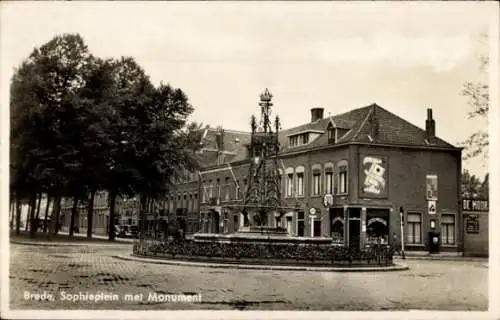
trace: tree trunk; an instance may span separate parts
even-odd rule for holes
[[[30,203],[29,222],[27,225],[29,224],[29,230],[30,238],[34,238],[36,231],[36,221],[35,216],[36,212],[37,200],[37,195],[35,192],[35,194],[31,196]]]
[[[18,192],[16,192],[16,235],[20,236],[21,213],[21,200],[20,196]]]
[[[72,209],[71,211],[70,228],[69,235],[71,238],[74,234],[75,226],[75,218],[77,213],[78,197],[79,196],[74,196]]]
[[[51,198],[50,197],[48,193],[47,196],[47,200],[46,204],[44,220],[43,231],[44,233],[47,232],[47,222],[49,209],[50,203]]]
[[[28,231],[30,226],[31,221],[32,209],[33,206],[32,201],[32,197],[30,196],[28,200],[28,208],[26,216],[26,220],[25,231]]]
[[[57,195],[55,196],[54,197],[54,201],[52,209],[51,218],[51,226],[50,231],[48,235],[48,239],[51,240],[53,236],[57,235],[58,232],[60,228],[59,215],[60,217],[61,202],[62,198],[58,195]]]
[[[41,192],[39,196],[39,198],[37,208],[35,220],[35,225],[34,232],[36,233],[38,230],[39,226],[39,222],[40,212],[41,204],[43,197],[43,193]]]
[[[145,225],[146,221],[145,210],[146,212],[147,201],[146,197],[141,195],[140,198],[140,225],[141,227],[139,231],[140,231],[140,239],[143,240],[145,239],[145,235],[146,227]]]
[[[87,216],[87,238],[90,239],[92,238],[93,218],[94,200],[96,191],[94,190],[92,190],[90,194]]]
[[[15,212],[15,199],[11,198],[10,209],[9,214],[10,216],[9,229],[11,232],[14,228]]]
[[[109,223],[108,227],[109,227],[108,232],[109,240],[114,242],[115,238],[115,213],[116,195],[114,192],[110,192],[109,195]]]

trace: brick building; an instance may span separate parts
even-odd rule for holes
[[[422,117],[423,130],[375,104],[337,115],[324,117],[322,108],[311,109],[311,120],[303,125],[281,131],[279,158],[283,201],[287,211],[269,218],[268,224],[284,227],[294,236],[315,237],[319,236],[330,237],[336,242],[360,247],[375,241],[388,241],[399,245],[401,240],[401,216],[404,222],[403,235],[406,250],[420,250],[463,251],[463,220],[460,210],[461,149],[446,142],[436,136],[436,127],[431,108],[427,110],[427,119]],[[250,139],[250,133],[208,127],[203,133],[201,156],[202,170],[197,174],[186,174],[186,183],[180,183],[167,200],[166,211],[178,221],[184,221],[183,228],[188,232],[230,233],[243,226],[243,216],[237,206],[241,204],[248,177],[249,159],[247,146]]]
[[[97,191],[94,197],[92,229],[94,234],[101,235],[108,235],[109,216],[108,193],[105,191]],[[88,206],[88,202],[80,201],[77,207],[77,213],[75,217],[74,225],[80,233],[86,233],[88,224],[87,220]],[[68,232],[71,221],[71,213],[73,205],[73,199],[69,198],[63,198],[61,202],[61,211],[60,216],[62,229]]]

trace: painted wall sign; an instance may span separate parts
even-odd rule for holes
[[[484,212],[488,212],[489,210],[489,201],[487,200],[481,199],[483,200],[477,199],[463,199],[462,202],[462,207],[463,211]]]
[[[426,176],[426,199],[429,200],[438,200],[438,176],[434,174],[429,174],[427,175]]]
[[[362,157],[360,175],[360,190],[363,196],[369,198],[385,198],[388,194],[388,166],[387,157],[371,155]]]
[[[435,214],[436,214],[436,201],[434,200],[429,200],[428,203],[428,214],[432,215]]]

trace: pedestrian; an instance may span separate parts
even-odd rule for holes
[[[398,253],[401,254],[401,249],[399,243],[398,238],[396,234],[397,233],[393,233],[392,238],[392,245],[394,254]]]

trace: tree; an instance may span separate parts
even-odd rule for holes
[[[489,198],[489,173],[487,173],[479,189],[479,193],[482,198],[490,199]]]
[[[489,110],[489,85],[486,77],[484,77],[484,80],[475,82],[471,81],[466,81],[463,86],[462,95],[468,98],[468,102],[471,109],[469,113],[469,118],[479,118],[484,119],[487,123],[487,118]],[[468,159],[482,155],[484,159],[487,159],[489,151],[489,143],[488,130],[487,125],[484,128],[479,130],[468,137],[462,144],[465,149],[464,159]],[[482,76],[486,76],[489,63],[489,56],[482,54],[480,56],[480,69]],[[482,35],[481,40],[487,40],[487,35]]]
[[[461,189],[462,197],[469,198],[476,198],[480,195],[481,191],[481,183],[480,179],[476,176],[472,174],[467,170],[462,171],[461,182]]]
[[[55,198],[55,204],[60,204],[60,198],[66,194],[68,185],[75,185],[76,172],[80,168],[78,144],[80,139],[75,127],[78,123],[78,112],[77,95],[84,83],[83,73],[89,61],[90,55],[82,38],[78,35],[65,34],[56,37],[40,47],[35,49],[15,73],[11,86],[11,187],[21,198],[44,192]],[[52,232],[56,229],[54,224],[58,221],[58,216],[52,216]]]

